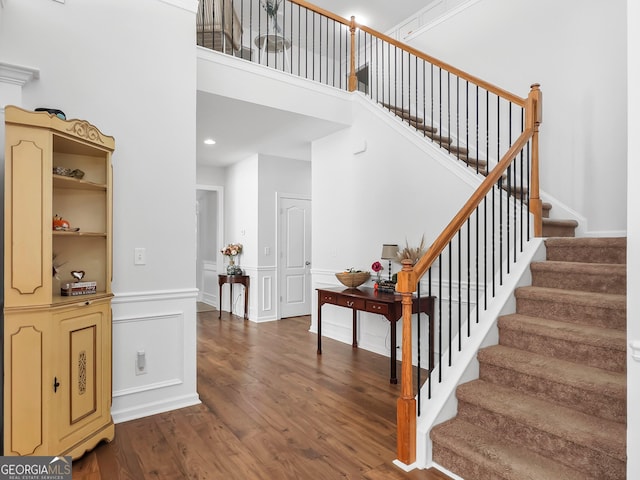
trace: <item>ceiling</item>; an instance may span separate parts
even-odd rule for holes
[[[196,152],[198,164],[203,165],[223,167],[258,153],[306,160],[310,160],[310,141],[325,136],[342,127],[332,123],[308,117],[250,103],[242,102],[219,96],[198,92],[197,99],[197,139]],[[381,32],[387,32],[435,0],[401,0],[393,2],[393,9],[388,0],[315,0],[311,3],[345,18],[356,17],[356,21]],[[215,138],[216,145],[206,145],[202,142],[207,138]]]
[[[385,33],[397,26],[417,12],[423,9],[428,5],[439,0],[395,0],[392,2],[388,0],[313,0],[308,2],[348,19],[353,15],[358,23],[365,25],[381,32]]]

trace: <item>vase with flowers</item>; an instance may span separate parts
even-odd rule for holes
[[[236,243],[231,243],[219,251],[226,257],[228,257],[228,263],[226,271],[228,275],[242,275],[242,269],[236,264],[235,260],[237,256],[241,253],[243,248],[242,244]]]
[[[379,285],[381,280],[381,272],[385,269],[379,261],[375,261],[371,266],[372,270],[376,273],[376,281],[375,286]]]

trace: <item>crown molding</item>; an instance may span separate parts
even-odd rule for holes
[[[14,85],[23,86],[30,81],[39,79],[40,75],[39,69],[0,62],[0,83],[5,83]]]
[[[186,10],[192,13],[196,13],[198,6],[198,0],[158,0],[164,3]]]

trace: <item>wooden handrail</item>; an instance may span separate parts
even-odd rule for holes
[[[422,277],[467,220],[476,209],[484,198],[503,175],[515,157],[524,147],[533,135],[533,129],[530,128],[525,130],[513,144],[500,161],[485,178],[478,188],[443,231],[433,243],[426,252],[414,266],[414,277],[418,280]]]
[[[412,266],[410,261],[403,261],[403,268],[397,275],[396,291],[402,295],[403,306],[409,304],[420,280],[470,217],[485,197],[498,182],[516,157],[530,140],[531,142],[531,183],[529,197],[530,211],[534,216],[534,236],[541,236],[542,213],[539,195],[538,166],[538,128],[542,121],[541,93],[538,84],[533,84],[525,104],[525,129],[464,205],[416,264]],[[411,309],[403,309],[402,366],[402,394],[397,403],[397,443],[398,459],[407,465],[416,462],[416,403],[413,394],[412,362]]]
[[[526,99],[512,93],[466,72],[420,51],[369,27],[357,23],[353,17],[349,20],[332,13],[303,0],[289,0],[292,2],[329,18],[346,26],[354,29],[359,29],[415,56],[447,71],[480,87],[522,107],[525,107]],[[351,48],[351,64],[355,66],[355,48]],[[352,70],[351,75],[356,75]]]

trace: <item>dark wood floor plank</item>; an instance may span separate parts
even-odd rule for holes
[[[316,336],[309,332],[310,317],[298,317],[258,325],[224,312],[220,321],[216,311],[198,313],[198,390],[202,404],[116,425],[116,438],[110,443],[101,445],[74,463],[73,480],[216,480],[333,479],[404,480],[448,480],[446,476],[434,470],[405,472],[394,465],[396,438],[396,403],[401,387],[389,384],[389,359],[330,339],[323,339],[323,355],[316,354]]]

